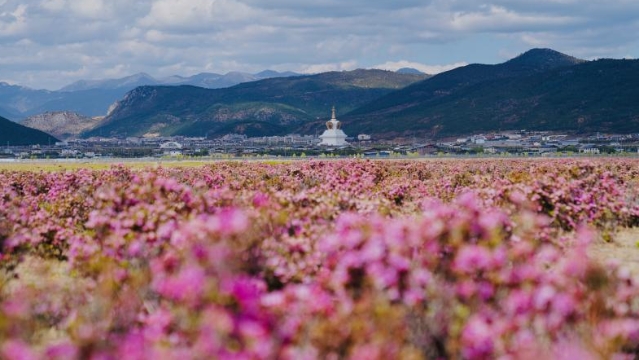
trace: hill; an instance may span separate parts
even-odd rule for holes
[[[385,113],[390,113],[410,107],[414,107],[427,102],[440,99],[486,81],[492,81],[507,78],[527,76],[542,73],[550,69],[583,63],[583,61],[549,49],[534,49],[502,64],[493,65],[477,64],[472,64],[441,73],[386,96],[358,109],[349,115],[367,114],[379,111]]]
[[[61,92],[73,92],[100,89],[98,90],[103,90],[126,89],[127,92],[139,86],[168,85],[188,85],[209,88],[223,88],[239,84],[240,83],[260,80],[270,78],[281,77],[298,76],[299,74],[292,72],[279,72],[271,70],[265,70],[255,74],[233,71],[225,74],[209,73],[200,73],[192,76],[186,77],[176,75],[160,79],[157,79],[145,73],[140,73],[125,77],[116,79],[90,80],[80,80],[64,87],[59,90]]]
[[[405,67],[397,70],[396,71],[396,72],[406,74],[426,74],[414,68],[411,68]]]
[[[257,74],[252,74],[237,72],[231,72],[224,75],[212,73],[202,73],[188,77],[174,76],[162,79],[156,79],[145,73],[141,73],[117,79],[89,80],[81,80],[66,86],[57,91],[39,90],[0,82],[0,115],[16,122],[26,117],[47,112],[71,111],[90,117],[106,115],[111,105],[122,98],[130,91],[139,86],[156,85],[189,85],[210,88],[223,88],[247,82],[268,78],[294,76],[298,74],[290,72],[263,71]]]
[[[38,130],[29,128],[11,121],[0,116],[0,143],[3,146],[8,144],[12,146],[19,145],[53,144],[58,140],[50,135]]]
[[[103,119],[99,117],[93,118],[86,117],[74,112],[64,111],[58,112],[48,112],[32,116],[22,121],[21,124],[25,126],[43,131],[60,139],[65,140],[72,138],[77,138],[81,133],[95,128]]]
[[[627,133],[639,131],[639,103],[635,102],[639,94],[639,61],[607,59],[587,62],[547,49],[534,49],[502,64],[494,65],[483,65],[475,64],[445,72],[396,92],[387,95],[347,114],[341,119],[350,133],[370,133],[388,137],[403,136],[453,135],[489,131],[517,129],[589,132],[597,131]]]
[[[359,70],[302,76],[272,78],[238,85],[224,89],[207,89],[189,86],[169,87],[164,86],[140,87],[127,94],[109,114],[102,125],[86,134],[88,136],[101,134],[106,135],[182,135],[199,136],[232,133],[242,133],[252,136],[284,134],[295,130],[307,122],[327,117],[333,105],[344,113],[425,77],[424,75],[402,74],[380,70]]]

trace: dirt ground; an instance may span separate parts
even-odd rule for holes
[[[618,261],[622,266],[628,268],[635,278],[639,278],[639,228],[623,229],[616,234],[613,241],[608,243],[600,241],[591,246],[589,252],[589,256],[600,261],[601,263],[605,263],[611,260]]]

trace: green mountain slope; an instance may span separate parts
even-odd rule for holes
[[[585,61],[548,49],[533,49],[507,62],[495,65],[473,64],[451,70],[437,75],[423,81],[418,82],[375,101],[354,111],[348,115],[367,114],[374,112],[391,113],[431,101],[435,101],[468,88],[469,87],[486,81],[525,76],[542,73],[552,69],[583,63]]]
[[[473,65],[443,73],[388,95],[379,100],[355,110],[343,117],[344,127],[352,133],[370,133],[386,136],[445,135],[466,134],[472,132],[517,129],[589,132],[597,131],[627,133],[639,131],[639,60],[602,60],[585,62],[546,50],[534,50],[500,65]]]
[[[41,131],[29,128],[16,123],[0,116],[0,145],[3,146],[8,145],[32,145],[39,144],[43,145],[52,144],[59,140]]]
[[[267,79],[243,84],[224,89],[206,89],[188,86],[170,87],[157,86],[136,88],[120,101],[101,126],[85,134],[85,136],[150,135],[148,134],[201,136],[208,135],[220,135],[231,132],[243,133],[253,136],[283,134],[296,130],[304,123],[329,116],[333,104],[342,114],[428,76],[419,74],[399,74],[394,72],[378,70],[356,70],[347,72],[332,72],[309,76]]]

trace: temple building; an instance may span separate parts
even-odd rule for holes
[[[350,145],[344,140],[348,137],[341,129],[341,122],[336,119],[335,106],[332,109],[332,118],[326,124],[327,128],[324,132],[320,137],[322,141],[321,141],[320,145],[325,146],[343,146]]]

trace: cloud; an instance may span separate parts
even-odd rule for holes
[[[139,24],[144,27],[150,28],[171,29],[201,29],[218,28],[222,24],[242,23],[251,19],[254,12],[250,7],[238,1],[230,0],[158,0],[152,3],[150,13],[139,20]]]
[[[0,38],[5,37],[10,37],[18,35],[23,32],[26,28],[26,13],[28,8],[27,5],[21,4],[14,7],[4,11],[0,11]]]
[[[332,71],[343,71],[354,70],[357,66],[357,62],[353,60],[349,60],[351,61],[347,61],[339,63],[335,63],[317,64],[301,66],[298,70],[299,72],[313,74]]]
[[[480,11],[466,12],[458,12],[454,14],[451,23],[453,29],[466,32],[473,31],[507,32],[518,31],[527,31],[539,29],[558,28],[565,27],[585,20],[570,16],[566,16],[554,14],[531,14],[521,13],[498,6],[491,5],[489,6],[483,6]]]
[[[111,8],[106,6],[103,0],[69,0],[69,6],[74,13],[83,18],[96,19],[107,17],[110,15]]]
[[[310,2],[293,0],[0,0],[0,44],[4,52],[0,62],[0,78],[36,88],[57,88],[82,78],[103,78],[145,71],[155,76],[190,75],[198,72],[259,71],[266,69],[318,72],[324,70],[346,70],[358,67],[413,67],[429,73],[436,73],[461,64],[477,62],[497,63],[533,47],[549,47],[582,58],[638,56],[639,44],[635,35],[639,30],[635,14],[639,13],[639,2],[632,0],[537,0],[533,2],[518,0],[492,0],[481,2],[470,0],[403,0],[399,1],[341,0],[317,0]]]
[[[374,68],[395,71],[402,68],[413,68],[428,74],[432,75],[451,70],[460,67],[468,65],[468,63],[464,62],[460,62],[451,64],[439,65],[430,65],[414,62],[403,60],[399,61],[391,61],[376,65],[371,68]]]

